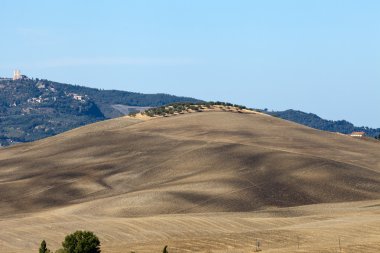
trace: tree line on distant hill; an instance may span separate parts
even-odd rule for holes
[[[41,79],[24,79],[18,80],[0,79],[0,146],[6,146],[13,143],[33,141],[61,133],[74,128],[106,119],[122,116],[123,114],[112,106],[118,104],[132,106],[141,106],[154,107],[176,102],[196,102],[201,101],[191,98],[174,96],[166,94],[145,94],[113,90],[104,90],[60,83],[50,81]]]
[[[114,105],[153,107],[145,113],[149,116],[153,115],[166,116],[177,113],[182,113],[187,110],[199,111],[210,106],[218,105],[243,109],[248,109],[244,106],[222,102],[204,102],[195,98],[173,96],[166,94],[146,94],[113,90],[104,90],[66,84],[40,79],[23,79],[14,81],[9,79],[0,79],[0,146],[6,146],[14,143],[34,141],[61,133],[77,127],[103,120],[117,117],[123,115]],[[324,120],[316,115],[293,110],[289,110],[281,112],[269,112],[264,109],[265,113],[321,130],[348,134],[354,131],[362,131],[372,137],[380,136],[380,128],[376,129],[365,127],[356,127],[349,122]]]
[[[359,127],[355,126],[351,123],[345,120],[340,120],[336,121],[323,119],[316,115],[311,113],[306,113],[301,111],[293,110],[287,110],[285,111],[271,111],[273,112],[266,111],[268,114],[287,120],[311,127],[316,129],[333,132],[337,132],[345,134],[349,134],[353,132],[365,132],[367,136],[380,138],[380,128],[375,129],[367,127]]]

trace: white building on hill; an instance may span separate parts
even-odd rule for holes
[[[20,70],[14,70],[13,75],[13,80],[18,80],[22,78],[21,75],[21,74]]]
[[[28,77],[24,75],[21,74],[20,70],[16,69],[15,71],[14,69],[13,76],[13,80],[28,79]]]
[[[365,132],[353,132],[349,135],[352,137],[364,137],[365,136]]]

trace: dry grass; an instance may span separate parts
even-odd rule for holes
[[[93,230],[101,237],[104,252],[158,252],[166,244],[170,245],[169,252],[253,252],[256,238],[261,240],[263,252],[337,252],[338,240],[340,236],[344,252],[380,252],[380,143],[315,130],[265,115],[224,112],[220,111],[187,114],[149,120],[133,119],[126,117],[94,124],[34,143],[19,145],[0,150],[0,252],[17,252],[36,251],[39,242],[45,238],[56,249],[66,233],[79,229]]]

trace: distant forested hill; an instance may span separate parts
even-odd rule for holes
[[[348,134],[357,131],[361,131],[365,132],[368,136],[375,137],[380,136],[380,128],[375,129],[366,127],[359,127],[355,126],[351,123],[345,120],[331,121],[333,120],[326,120],[321,118],[315,114],[302,112],[303,111],[291,110],[282,111],[265,112],[273,116],[274,116],[291,121],[304,125],[317,129],[326,131],[335,132],[339,132],[344,134]]]
[[[20,142],[28,142],[51,136],[80,126],[99,121],[120,116],[130,111],[155,107],[177,102],[188,102],[195,103],[201,101],[196,99],[187,97],[181,97],[165,94],[146,94],[114,90],[103,90],[39,79],[24,79],[15,81],[8,79],[0,78],[0,145],[4,146]],[[344,120],[337,121],[325,120],[314,114],[293,110],[266,112],[271,115],[321,130],[336,132],[347,134],[356,131],[364,131],[369,136],[375,137],[380,135],[380,129],[374,129],[366,127],[356,127],[351,123]]]
[[[47,137],[90,123],[123,115],[123,111],[116,109],[122,106],[132,106],[151,107],[164,105],[169,103],[180,102],[196,102],[200,101],[192,98],[174,96],[166,94],[145,94],[114,90],[103,90],[36,79],[24,79],[15,81],[2,78],[0,81],[0,145],[5,146],[14,143],[32,141]]]

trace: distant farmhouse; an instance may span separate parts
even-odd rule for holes
[[[352,137],[360,137],[360,138],[365,136],[365,132],[353,132],[349,135]]]

